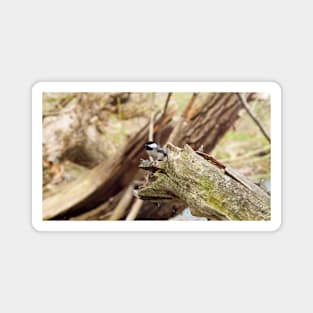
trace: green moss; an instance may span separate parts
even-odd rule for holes
[[[222,199],[221,197],[223,196],[217,194],[215,191],[215,184],[211,181],[208,179],[202,179],[199,181],[199,185],[201,189],[204,192],[202,193],[205,197],[205,199],[204,199],[207,204],[207,205],[221,213],[223,213]]]

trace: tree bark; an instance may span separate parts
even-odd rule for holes
[[[181,117],[174,127],[170,129],[171,133],[167,141],[180,147],[188,144],[194,149],[198,149],[201,145],[206,153],[210,153],[214,148],[218,142],[224,135],[234,124],[239,117],[239,113],[242,108],[241,101],[235,93],[210,93],[201,106],[195,107],[195,99],[198,95],[193,93]],[[185,206],[184,204],[163,203],[157,207],[157,206],[145,201],[137,218],[140,219],[168,219],[180,213]],[[216,212],[211,215],[211,219],[219,220],[225,218]],[[250,93],[246,95],[248,101],[252,98],[254,94]],[[156,139],[156,141],[164,145],[165,141]]]
[[[43,219],[109,219],[120,198],[119,193],[130,184],[138,173],[138,165],[140,158],[147,157],[142,145],[148,140],[148,125],[145,125],[128,143],[125,148],[107,160],[101,163],[86,174],[66,186],[58,193],[45,199],[43,205]],[[194,101],[190,101],[179,124],[180,129],[172,143],[182,147],[186,143],[190,144],[195,150],[203,144],[205,153],[211,151],[217,142],[233,124],[238,117],[239,111],[242,107],[236,94],[222,93],[214,93],[209,95],[205,102],[199,107],[194,108]],[[169,219],[179,213],[187,206],[180,201],[157,205],[148,201],[143,204],[138,214],[137,219]],[[168,138],[173,130],[171,119],[173,112],[168,112],[155,123],[155,141],[163,145],[167,142]],[[225,219],[226,217],[212,210],[210,219]],[[129,211],[129,207],[124,210],[126,215]]]
[[[182,147],[186,144],[190,145],[193,149],[197,150],[201,146],[203,146],[203,151],[209,153],[213,150],[217,143],[230,128],[239,117],[239,113],[242,108],[241,101],[235,93],[210,93],[202,105],[200,109],[190,116],[186,118],[181,128],[178,136],[174,140],[170,141],[173,144]],[[254,94],[250,93],[246,95],[248,102]]]
[[[226,167],[213,158],[204,153],[196,152],[189,146],[185,145],[184,150],[168,143],[167,148],[168,158],[155,166],[147,161],[143,162],[140,167],[152,172],[149,182],[138,191],[138,197],[144,200],[161,203],[172,203],[183,202],[186,206],[190,208],[193,215],[210,219],[245,220],[270,220],[270,196],[262,189],[234,171]]]

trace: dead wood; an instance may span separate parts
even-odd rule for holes
[[[170,101],[172,95],[171,91],[170,93],[168,93],[165,103],[162,116],[165,116],[167,111],[168,105]]]
[[[235,93],[210,93],[201,106],[195,109],[194,104],[197,97],[197,93],[193,93],[182,115],[174,127],[170,126],[169,132],[171,133],[169,137],[168,142],[176,145],[182,148],[185,144],[189,144],[194,149],[202,148],[206,153],[210,153],[214,148],[218,142],[233,125],[238,118],[242,106],[240,101]],[[144,202],[141,212],[138,216],[139,219],[164,219],[172,217],[181,212],[186,205],[181,203],[162,203],[157,207],[148,202]],[[213,211],[209,218],[213,220],[220,220],[225,218]],[[246,96],[250,100],[253,96],[252,92]],[[164,145],[165,141],[156,141]]]
[[[43,200],[43,219],[67,219],[98,207],[99,205],[118,193],[132,182],[138,170],[138,165],[140,158],[145,158],[145,153],[143,146],[147,140],[149,127],[147,123],[127,144],[123,150],[114,156],[108,161],[104,162],[92,169],[86,174],[65,186],[62,191]],[[154,128],[154,132],[160,132],[166,121],[170,120],[175,112],[168,112],[164,119],[158,119],[155,123]]]
[[[216,215],[216,219],[241,220],[270,220],[270,196],[260,188],[241,175],[228,168],[213,158],[203,153],[197,153],[191,147],[186,144],[183,150],[168,143],[167,148],[168,156],[167,160],[160,162],[157,168],[152,169],[146,164],[142,164],[140,168],[146,168],[153,171],[152,175],[148,183],[139,188],[138,195],[140,199],[148,201],[161,203],[178,202],[184,202],[186,207],[190,207],[192,214],[196,216],[212,219],[212,216]]]
[[[203,151],[209,153],[213,150],[219,140],[230,128],[239,117],[239,113],[242,108],[240,101],[235,93],[210,93],[198,111],[191,116],[189,122],[185,122],[181,128],[178,136],[172,141],[168,141],[178,146],[182,147],[186,144],[189,144],[193,149],[197,150],[203,144]],[[248,101],[252,95],[251,92],[248,96]]]
[[[124,193],[122,197],[119,201],[116,207],[113,211],[109,219],[112,220],[118,220],[122,218],[125,214],[125,211],[132,201],[133,197],[133,185],[129,185]]]
[[[131,220],[135,220],[138,214],[143,203],[143,200],[137,198],[131,208],[129,213],[126,218],[126,220],[130,221]]]
[[[189,117],[191,113],[190,112],[194,103],[196,99],[198,94],[197,93],[193,93],[182,114],[180,118],[176,124],[168,140],[168,142],[175,143],[177,142],[179,137],[183,132],[183,128],[187,126],[188,125]]]
[[[121,203],[125,190],[131,183],[138,173],[138,166],[140,158],[147,158],[142,145],[148,140],[149,127],[151,135],[151,124],[147,123],[128,143],[123,150],[112,157],[107,161],[101,163],[86,174],[67,186],[59,193],[44,200],[43,219],[110,219],[123,218],[130,213],[135,201],[126,197],[125,203]],[[193,104],[198,94],[193,94],[186,108],[180,121],[175,125],[171,121],[174,112],[167,112],[167,106],[171,96],[168,95],[165,105],[164,114],[153,124],[154,140],[162,145],[166,143],[175,126],[177,134],[172,134],[173,142],[180,147],[187,143],[197,150],[203,143],[205,152],[210,152],[219,140],[235,122],[242,107],[238,98],[235,94],[223,93],[215,93],[209,95],[200,107],[194,108]],[[150,201],[145,201],[139,211],[131,214],[130,218],[145,219],[168,219],[181,212],[187,206],[179,197],[167,203],[162,203],[158,206]],[[227,218],[215,210],[208,211],[206,217],[212,219],[219,220]],[[123,205],[122,210],[118,210],[119,204]],[[124,207],[127,199],[128,206]],[[114,215],[115,210],[118,214]]]

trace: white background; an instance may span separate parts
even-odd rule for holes
[[[1,259],[0,276],[1,293],[0,312],[6,312],[200,312],[312,312],[312,240],[313,236],[311,191],[312,62],[311,30],[313,25],[309,1],[213,1],[214,5],[207,1],[87,1],[2,1],[0,5],[0,37],[1,121],[0,125],[1,153],[1,216],[0,221]],[[283,166],[284,173],[283,224],[279,231],[274,233],[38,233],[31,228],[31,130],[31,87],[37,80],[214,80],[276,80],[283,86],[283,129],[284,133]]]

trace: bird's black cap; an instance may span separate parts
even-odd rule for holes
[[[145,147],[146,147],[154,143],[154,141],[149,141],[145,143],[144,146]]]

